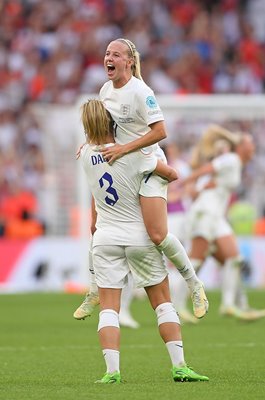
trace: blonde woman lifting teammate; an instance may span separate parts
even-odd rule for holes
[[[100,152],[100,148],[111,148],[114,144],[112,125],[112,118],[101,101],[91,100],[83,105],[82,118],[88,143],[81,149],[81,158],[89,186],[95,202],[96,218],[96,227],[93,239],[92,257],[96,281],[99,290],[100,306],[98,333],[106,366],[106,373],[97,383],[108,384],[121,382],[120,365],[120,340],[119,317],[121,291],[131,273],[138,287],[144,287],[157,317],[159,332],[167,348],[172,364],[172,377],[174,381],[209,381],[208,377],[198,374],[186,365],[183,348],[179,319],[170,299],[167,272],[161,253],[149,238],[144,224],[139,201],[139,191],[144,175],[154,172],[169,181],[177,179],[176,171],[156,158],[152,152],[147,153],[140,150],[127,155],[118,160],[111,166],[104,160]]]

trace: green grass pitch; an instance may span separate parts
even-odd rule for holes
[[[121,370],[124,383],[120,385],[97,385],[93,383],[105,373],[105,367],[96,332],[98,313],[84,321],[73,320],[72,313],[82,300],[82,296],[65,294],[44,294],[0,295],[0,358],[1,362],[0,379],[0,399],[7,400],[62,400],[93,400],[97,399],[118,400],[158,400],[177,399],[228,400],[265,399],[265,319],[250,323],[241,322],[233,319],[218,316],[219,292],[209,292],[210,310],[207,316],[196,326],[183,325],[182,329],[186,361],[197,371],[209,376],[210,382],[186,383],[174,383],[171,378],[169,357],[158,333],[155,316],[146,300],[135,300],[132,309],[133,315],[141,324],[141,328],[137,330],[122,328],[121,355]],[[265,308],[265,291],[252,291],[249,293],[252,306],[259,308]]]

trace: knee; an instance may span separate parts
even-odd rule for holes
[[[176,323],[180,325],[180,321],[175,309],[173,306],[173,304],[168,302],[169,303],[164,303],[159,305],[155,310],[157,317],[158,324],[159,326],[164,323]]]
[[[115,310],[111,309],[104,309],[99,313],[99,317],[98,330],[99,332],[102,328],[109,327],[114,327],[119,328],[119,316],[117,312]]]
[[[152,230],[148,231],[149,236],[153,243],[157,246],[165,239],[166,235],[166,233],[161,231],[155,230]]]

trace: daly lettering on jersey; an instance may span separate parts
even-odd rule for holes
[[[106,161],[101,154],[97,154],[95,155],[91,155],[91,161],[93,166],[98,164],[106,162]]]

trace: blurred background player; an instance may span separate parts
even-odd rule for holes
[[[241,132],[233,133],[217,125],[209,126],[194,151],[192,166],[196,167],[192,174],[181,182],[182,185],[196,181],[197,196],[189,209],[187,221],[188,235],[191,241],[190,257],[197,272],[201,268],[207,257],[211,255],[223,266],[222,271],[223,278],[222,285],[222,297],[220,311],[223,315],[230,315],[241,319],[252,320],[265,316],[264,310],[255,310],[250,308],[246,294],[242,287],[241,270],[243,263],[243,258],[239,251],[236,238],[226,218],[226,214],[231,195],[241,182],[242,169],[252,158],[254,154],[254,143],[250,134]]]

